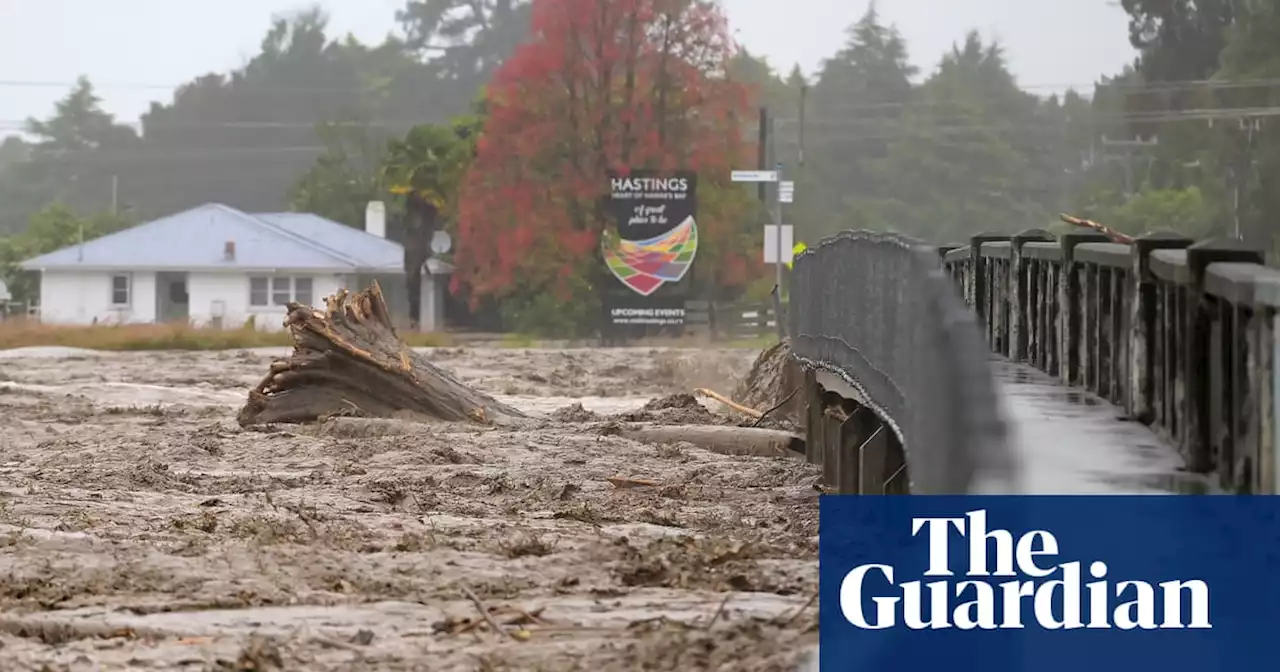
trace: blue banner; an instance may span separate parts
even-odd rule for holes
[[[820,503],[820,665],[822,671],[1070,672],[1186,672],[1280,670],[1280,497],[1210,496],[825,496]]]

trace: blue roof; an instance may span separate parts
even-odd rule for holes
[[[310,213],[260,213],[253,216],[333,250],[340,250],[344,254],[360,261],[362,267],[375,268],[387,267],[403,268],[404,252],[402,245],[362,230],[344,225]]]
[[[25,270],[67,270],[77,268],[164,269],[187,270],[276,269],[299,269],[340,272],[365,271],[402,272],[403,248],[399,244],[315,215],[298,213],[248,214],[222,204],[207,204],[77,245],[71,246],[22,262]],[[226,260],[224,251],[228,242],[234,243],[234,259]]]

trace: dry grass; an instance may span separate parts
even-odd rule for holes
[[[287,332],[273,332],[250,328],[220,329],[197,327],[182,323],[93,326],[71,326],[49,325],[27,320],[0,321],[0,349],[39,346],[59,346],[111,351],[179,350],[194,351],[239,349],[263,347],[286,347],[292,344]],[[411,347],[438,347],[451,345],[451,340],[446,334],[406,332],[401,332],[401,336]]]

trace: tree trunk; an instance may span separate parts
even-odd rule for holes
[[[430,255],[430,240],[437,227],[436,217],[438,213],[435,207],[415,195],[410,195],[407,200],[406,209],[406,221],[404,241],[404,255],[410,322],[412,330],[419,330],[421,323],[421,297],[423,268]]]
[[[404,414],[423,416],[448,421],[469,421],[484,424],[502,424],[527,417],[523,413],[465,385],[408,348],[395,332],[382,292],[376,282],[372,287],[354,294],[342,289],[328,299],[324,314],[306,305],[290,303],[286,324],[294,343],[294,351],[287,359],[275,361],[263,381],[251,391],[237,418],[241,426],[271,423],[304,423],[330,416],[350,416],[383,418]]]

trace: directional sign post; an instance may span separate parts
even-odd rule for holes
[[[781,208],[782,202],[790,202],[791,195],[794,189],[794,182],[780,182],[782,170],[782,163],[778,162],[775,170],[733,170],[730,176],[733,182],[773,183],[778,184],[777,196],[774,202],[773,214],[774,224],[766,226],[766,238],[773,237],[773,249],[780,251],[791,247],[789,242],[784,248]],[[774,259],[777,291],[781,291],[783,271],[783,253],[774,253]],[[786,201],[783,200],[783,185],[788,185]],[[769,243],[766,239],[765,255],[769,255]],[[781,332],[781,317],[777,322]]]
[[[764,182],[769,183],[778,182],[779,176],[778,171],[760,170],[734,170],[731,174],[732,182],[748,182],[755,183]]]
[[[763,253],[765,264],[776,264],[780,263],[790,265],[794,259],[794,234],[792,225],[765,225]],[[779,258],[779,252],[780,248],[782,252]]]

